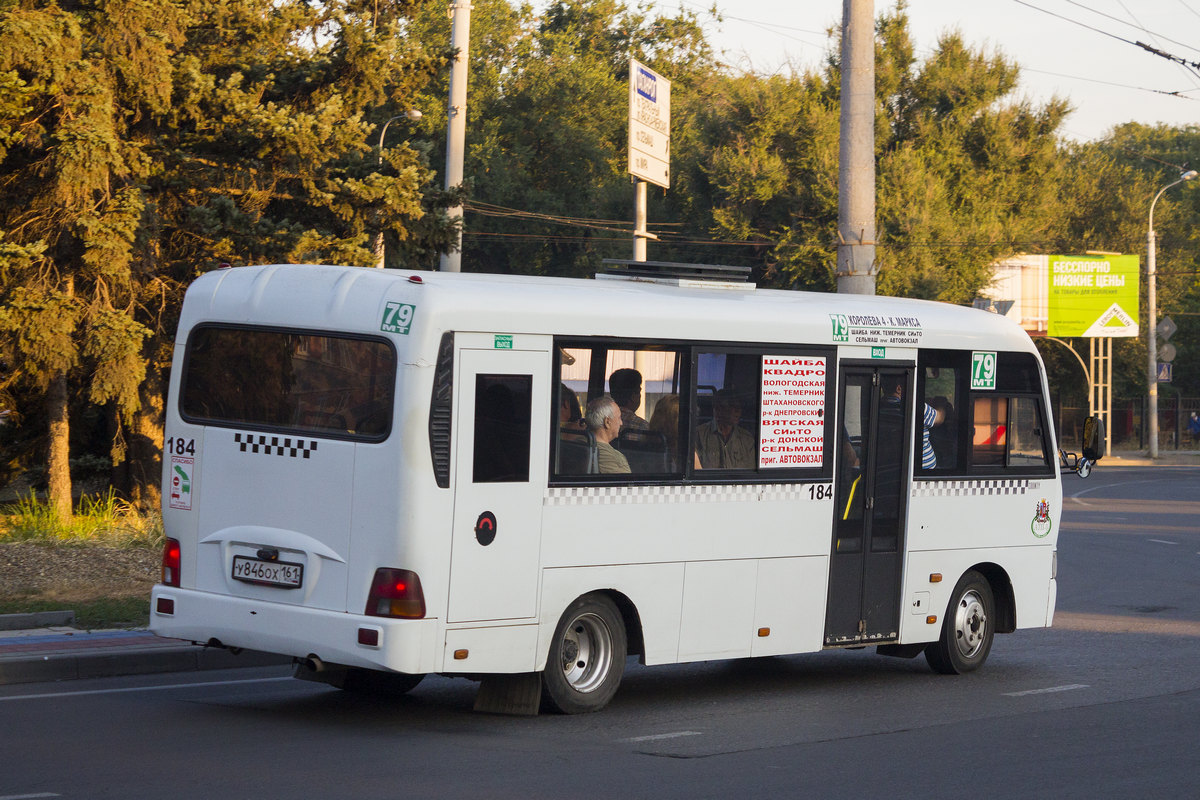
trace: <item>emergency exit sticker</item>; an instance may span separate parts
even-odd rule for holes
[[[995,351],[989,352],[976,351],[972,352],[971,385],[971,390],[994,390],[996,383],[996,373],[997,355]]]
[[[385,307],[381,323],[381,331],[385,332],[408,335],[415,314],[415,305],[393,302],[388,302]]]
[[[191,511],[192,506],[192,485],[194,473],[194,457],[172,456],[170,467],[169,508]]]
[[[512,335],[504,335],[498,334],[494,336],[494,349],[513,349],[514,344]]]

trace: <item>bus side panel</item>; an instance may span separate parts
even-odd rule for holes
[[[742,657],[749,655],[754,633],[752,629],[755,603],[755,586],[759,562],[752,560],[731,561],[700,561],[686,564],[678,658],[680,662]]]
[[[758,561],[757,590],[752,628],[754,635],[750,655],[755,657],[819,651],[822,647],[829,563],[828,557],[765,559]],[[763,628],[768,630],[766,637],[758,634]]]
[[[1016,628],[1047,627],[1053,610],[1047,604],[1053,598],[1051,573],[1054,549],[1047,545],[1024,547],[1009,547],[910,552],[907,559],[904,605],[908,612],[901,615],[901,643],[931,642],[938,638],[952,593],[962,574],[977,564],[996,564],[1008,574],[1016,604]],[[942,580],[936,583],[929,582],[932,574],[941,574]],[[936,615],[936,623],[927,623],[928,615]]]
[[[543,514],[542,565],[548,567],[582,566],[607,563],[705,561],[829,555],[828,525],[833,513],[831,495],[820,500],[810,499],[811,484],[783,485],[745,485],[727,486],[661,487],[592,487],[576,489],[551,489]]]
[[[478,627],[448,628],[445,633],[444,672],[492,673],[522,673],[534,671],[538,650],[539,626],[534,624]]]
[[[181,548],[181,581],[183,586],[193,586],[195,582],[198,511],[203,488],[196,467],[204,462],[203,445],[204,427],[183,422],[179,416],[176,399],[178,395],[181,369],[171,369],[169,395],[165,416],[162,489],[162,510],[165,536],[178,540]],[[182,364],[184,346],[180,344],[174,347],[174,364]]]
[[[624,595],[631,601],[640,620],[645,645],[644,664],[676,663],[680,637],[681,604],[684,580],[684,565],[680,563],[653,564],[544,569],[542,575],[542,597],[536,670],[544,669],[550,644],[558,623],[567,607],[579,597],[591,592],[610,590]]]
[[[1052,478],[988,479],[920,481],[914,483],[911,491],[908,534],[910,551],[1033,545],[1056,545],[1061,519],[1062,504],[1060,484]],[[1048,521],[1035,523],[1039,515],[1039,505],[1043,500],[1048,504]]]

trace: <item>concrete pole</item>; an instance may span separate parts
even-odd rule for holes
[[[647,214],[647,182],[641,179],[635,179],[635,228],[633,242],[633,260],[643,262],[647,260],[647,238],[646,234]]]
[[[1147,428],[1149,444],[1149,457],[1153,459],[1158,457],[1158,400],[1156,338],[1156,238],[1153,226],[1153,202],[1150,213],[1150,224],[1147,241],[1148,249],[1147,267],[1148,281],[1147,295],[1148,303],[1147,319],[1148,367],[1147,371],[1148,385],[1148,397]]]
[[[841,58],[841,83],[838,236],[836,273],[838,293],[875,294],[874,262],[875,258],[875,171],[874,148],[875,105],[873,0],[843,0],[843,24]]]
[[[1148,394],[1147,427],[1149,442],[1149,457],[1153,459],[1158,457],[1158,408],[1156,320],[1156,238],[1153,221],[1155,205],[1165,192],[1177,185],[1194,179],[1200,174],[1195,170],[1188,170],[1180,175],[1179,179],[1162,188],[1154,197],[1150,206],[1148,222],[1147,250],[1147,267],[1148,285],[1147,289],[1148,309],[1147,328],[1148,358]]]
[[[459,187],[463,180],[463,165],[465,146],[465,137],[471,2],[467,0],[453,0],[449,8],[452,19],[452,46],[457,52],[451,66],[448,111],[447,148],[445,178],[445,189]],[[461,270],[461,227],[453,251],[441,254],[439,270],[457,273]],[[460,205],[447,210],[450,220],[461,225],[463,210]]]

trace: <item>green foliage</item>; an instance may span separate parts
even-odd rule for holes
[[[105,308],[94,315],[86,334],[84,353],[94,365],[94,373],[90,382],[89,398],[99,406],[113,399],[122,410],[135,410],[139,407],[138,387],[145,378],[147,363],[143,355],[143,344],[152,332],[125,313]]]
[[[371,241],[378,230],[425,258],[446,246],[451,230],[443,208],[454,198],[435,188],[425,149],[399,146],[377,153],[370,140],[383,121],[412,106],[412,97],[444,60],[440,49],[427,50],[406,32],[415,2],[365,3],[349,0],[314,5],[301,0],[106,0],[83,6],[33,0],[5,7],[0,20],[0,240],[0,353],[12,370],[0,373],[4,400],[24,420],[47,402],[46,387],[67,380],[70,396],[83,396],[129,426],[144,410],[138,394],[149,367],[165,367],[183,289],[194,276],[219,264],[306,261],[374,265]],[[61,462],[68,428],[61,424],[49,460]],[[123,458],[122,434],[118,428],[112,455]],[[65,417],[60,391],[51,419]],[[60,463],[49,470],[52,482],[67,474]]]
[[[635,7],[611,0],[576,0],[552,3],[539,18],[527,5],[517,8],[501,0],[475,2],[472,17],[471,77],[467,125],[469,133],[464,171],[468,177],[468,223],[464,239],[464,270],[495,272],[590,276],[602,257],[625,255],[629,247],[628,223],[632,205],[632,189],[626,170],[628,63],[631,55],[670,76],[675,90],[712,69],[711,52],[694,15],[683,12],[673,18],[653,14],[648,5]],[[418,105],[426,114],[421,130],[444,131],[445,74],[422,91]],[[441,7],[429,4],[415,21],[415,34],[426,41],[450,41],[450,25]],[[565,225],[548,221],[546,215],[572,218],[576,224]],[[530,210],[533,214],[513,214],[511,209]]]
[[[122,427],[162,413],[140,394],[170,364],[172,336],[186,283],[221,263],[326,262],[373,265],[375,235],[385,234],[388,266],[429,268],[456,237],[446,209],[466,200],[465,269],[492,272],[589,275],[602,259],[629,252],[633,193],[626,170],[626,97],[630,55],[650,65],[672,81],[672,188],[650,191],[651,258],[750,265],[764,285],[832,291],[837,234],[840,58],[834,34],[822,69],[765,76],[737,72],[718,63],[695,12],[662,13],[643,0],[555,0],[541,10],[500,0],[477,0],[472,16],[465,186],[441,190],[450,30],[444,2],[342,0],[100,0],[87,6],[31,0],[3,4],[0,21],[0,401],[23,426],[63,416],[65,407],[47,408],[47,387],[67,385],[77,404],[88,403],[116,460],[123,458]],[[1061,139],[1065,102],[1030,103],[1014,97],[1021,73],[1001,52],[970,47],[958,33],[946,33],[930,55],[916,55],[903,2],[879,17],[876,30],[878,291],[968,304],[988,281],[993,260],[1017,252],[1143,251],[1149,198],[1179,173],[1175,165],[1200,163],[1200,127],[1121,125],[1102,141],[1077,146]],[[1179,386],[1200,395],[1200,199],[1192,185],[1174,189],[1155,207],[1159,244],[1159,306],[1180,324]],[[1118,390],[1144,390],[1145,343],[1133,339],[1118,345]],[[6,468],[27,460],[28,431],[21,430],[21,457],[5,451]]]
[[[79,362],[73,339],[79,311],[74,299],[62,292],[47,288],[16,286],[9,294],[6,303],[0,307],[0,334],[8,345],[5,349],[17,372],[22,373],[44,389],[52,377],[73,367]]]
[[[0,542],[25,542],[29,541],[101,545],[115,547],[145,547],[161,545],[163,536],[161,517],[157,514],[141,515],[129,504],[119,499],[111,488],[106,493],[97,497],[84,496],[80,500],[73,516],[68,519],[61,518],[50,504],[38,498],[32,493],[22,498],[4,514],[0,514]]]

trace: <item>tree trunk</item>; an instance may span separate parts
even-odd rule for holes
[[[165,384],[163,370],[151,361],[145,379],[139,388],[140,407],[133,417],[132,423],[127,432],[127,448],[128,476],[127,496],[142,514],[157,511],[161,505],[162,447],[164,428]]]
[[[48,488],[48,502],[62,520],[70,519],[72,515],[72,488],[69,464],[68,378],[64,371],[50,381],[46,399],[49,424],[47,466]]]

